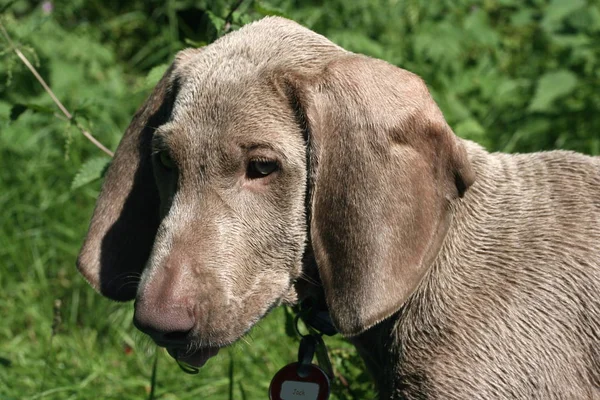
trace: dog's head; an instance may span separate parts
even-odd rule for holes
[[[283,18],[267,18],[226,36],[206,48],[181,52],[131,123],[110,165],[77,266],[94,288],[107,297],[122,301],[136,299],[134,323],[178,358],[199,366],[219,348],[236,341],[276,304],[297,300],[307,248],[314,254],[329,311],[339,332],[349,336],[358,334],[397,311],[415,289],[437,253],[448,226],[448,205],[472,184],[474,176],[461,143],[455,137],[419,77],[384,62],[344,51],[323,37]]]

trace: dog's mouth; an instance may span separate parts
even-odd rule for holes
[[[199,368],[203,366],[208,360],[216,355],[219,351],[219,347],[210,347],[191,350],[187,348],[177,347],[167,347],[167,350],[170,356],[177,360],[193,367]]]

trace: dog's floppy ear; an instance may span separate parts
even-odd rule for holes
[[[319,76],[310,78],[310,83],[302,83],[302,79],[293,83],[299,107],[309,133],[312,183],[311,221],[310,226],[311,240],[332,319],[340,332],[347,336],[356,335],[398,311],[418,285],[437,255],[451,221],[449,207],[452,200],[463,195],[475,178],[464,147],[448,126],[422,80],[415,75],[379,60],[352,54],[331,62]]]
[[[114,158],[108,170],[96,206],[87,235],[77,261],[77,267],[92,286],[103,295],[114,300],[125,301],[135,298],[139,278],[150,253],[159,223],[159,196],[152,169],[151,150],[151,140],[155,129],[166,122],[170,116],[177,85],[173,72],[178,64],[191,54],[194,50],[187,50],[180,53],[174,63],[166,72],[149,97],[136,113],[119,145]]]

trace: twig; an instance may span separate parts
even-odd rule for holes
[[[11,48],[32,73],[50,96],[54,102],[69,121],[74,122],[77,127],[85,137],[97,147],[108,155],[113,157],[114,153],[107,148],[95,138],[76,121],[71,113],[70,113],[56,96],[34,67],[20,50],[15,46],[6,30],[0,21],[0,30]]]
[[[237,0],[237,1],[232,7],[230,11],[226,17],[225,18],[225,22],[223,28],[223,34],[227,33],[231,28],[231,24],[233,17],[233,13],[240,7],[244,0]]]

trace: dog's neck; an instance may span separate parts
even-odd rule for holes
[[[429,261],[432,265],[415,291],[402,308],[385,320],[370,328],[359,335],[349,338],[349,342],[354,345],[374,380],[381,398],[390,398],[395,394],[384,392],[393,388],[401,388],[404,384],[402,374],[397,370],[398,360],[405,360],[410,363],[407,358],[405,345],[412,341],[424,331],[432,334],[429,339],[433,340],[440,325],[444,324],[445,316],[439,312],[443,308],[435,307],[445,301],[438,297],[445,292],[438,287],[443,283],[450,284],[455,279],[453,266],[447,265],[443,260],[460,258],[461,249],[468,244],[450,238],[451,243],[444,243],[439,252]],[[299,302],[309,299],[323,309],[327,309],[324,292],[319,276],[318,267],[309,244],[304,257],[302,278],[297,281],[295,287]],[[463,209],[474,207],[473,195],[467,192],[467,198],[456,200],[450,210],[449,231],[457,228],[457,224],[465,224],[453,219],[464,219],[467,214]],[[485,163],[489,154],[479,146],[468,142],[469,155],[477,171],[484,175],[486,167]],[[455,256],[449,257],[450,251]],[[446,233],[442,236],[446,239]]]
[[[385,371],[393,371],[393,366],[396,361],[395,356],[388,350],[394,337],[395,323],[397,314],[380,323],[357,336],[350,338],[349,342],[354,345],[374,380],[382,398],[386,398],[382,390],[393,387],[394,373],[385,373]],[[303,271],[302,278],[295,283],[295,288],[297,295],[297,302],[309,301],[317,307],[326,310],[327,308],[324,291],[320,279],[316,262],[309,245],[303,260]]]
[[[453,202],[450,208],[450,225],[440,250],[431,261],[431,266],[415,291],[404,305],[392,316],[349,340],[357,349],[374,380],[381,399],[396,398],[399,392],[406,392],[425,390],[419,385],[427,385],[426,377],[419,375],[419,368],[424,359],[430,355],[426,349],[421,355],[420,349],[434,348],[433,344],[442,336],[449,317],[445,313],[447,288],[455,285],[458,279],[468,281],[468,272],[461,270],[465,263],[471,265],[475,263],[466,259],[467,249],[475,246],[472,242],[459,240],[462,236],[459,231],[465,231],[465,225],[472,226],[476,225],[476,221],[472,220],[481,208],[476,205],[487,194],[478,189],[473,193],[467,192],[466,196]],[[479,146],[467,142],[470,158],[476,171],[482,176],[486,173],[489,154]]]

